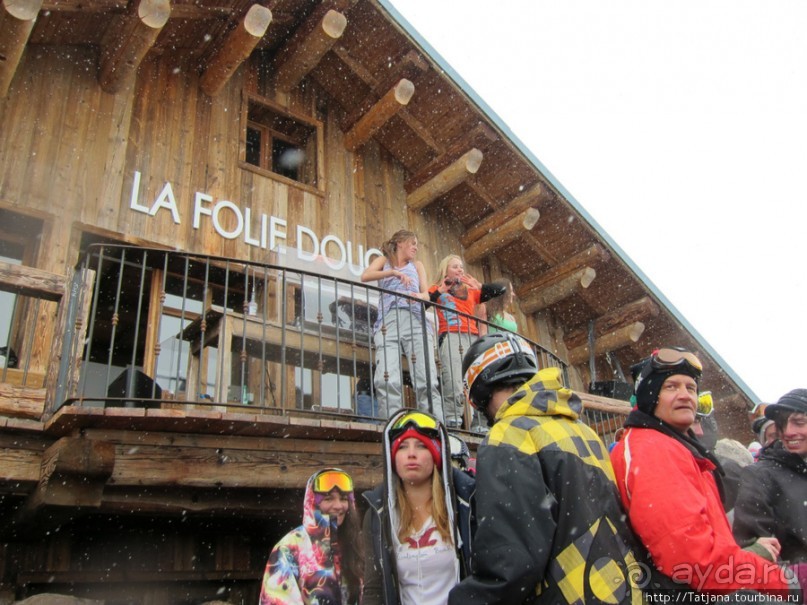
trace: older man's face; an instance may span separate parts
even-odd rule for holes
[[[656,417],[666,422],[679,431],[684,432],[694,423],[696,417],[698,389],[696,381],[692,377],[681,374],[677,374],[668,377],[663,383],[660,391],[656,408],[654,413]]]

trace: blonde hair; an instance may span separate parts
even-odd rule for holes
[[[454,254],[450,254],[442,259],[439,264],[437,277],[434,283],[436,285],[440,285],[446,278],[448,267],[452,260],[456,259],[464,263],[459,255]]]
[[[408,240],[417,238],[416,234],[411,231],[402,229],[394,233],[389,240],[388,240],[381,245],[381,249],[387,259],[392,263],[396,261],[396,257],[397,249],[399,244]]]
[[[436,527],[445,543],[454,544],[453,536],[449,525],[444,486],[440,472],[435,468],[432,474],[432,496],[431,515]],[[399,516],[398,540],[402,542],[417,530],[414,526],[414,512],[409,502],[402,484],[402,480],[398,477],[396,484],[396,497]]]

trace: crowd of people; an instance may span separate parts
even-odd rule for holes
[[[302,526],[287,534],[270,553],[262,586],[260,605],[279,603],[440,605],[539,603],[544,604],[635,604],[647,602],[802,603],[807,580],[807,389],[795,389],[764,409],[765,420],[752,426],[764,445],[757,460],[740,468],[735,499],[728,505],[726,485],[731,482],[720,459],[711,398],[699,393],[703,367],[695,354],[676,347],[661,348],[633,367],[634,403],[619,441],[610,449],[581,419],[582,401],[564,385],[559,368],[540,368],[528,342],[506,331],[480,336],[470,344],[461,361],[465,398],[491,428],[477,451],[475,470],[469,468],[470,451],[435,415],[416,409],[399,408],[387,421],[383,433],[384,480],[362,495],[363,522],[359,522],[352,477],[333,467],[315,473],[306,485]],[[768,441],[768,419],[776,431]]]
[[[375,375],[357,387],[357,412],[382,419],[383,481],[356,501],[352,476],[330,467],[313,474],[306,485],[302,525],[282,538],[269,555],[260,596],[260,604],[344,605],[594,604],[635,604],[647,602],[804,603],[802,588],[807,586],[807,389],[792,390],[775,404],[758,406],[751,429],[757,441],[747,449],[736,441],[719,438],[711,393],[701,391],[702,364],[695,354],[677,347],[660,348],[632,368],[634,406],[609,447],[581,420],[582,402],[564,383],[560,368],[539,368],[533,348],[518,335],[512,309],[515,293],[509,280],[483,283],[467,273],[458,255],[445,256],[431,285],[417,256],[418,238],[411,231],[398,231],[382,246],[383,256],[374,259],[361,276],[382,288],[378,318],[374,327]],[[467,443],[447,431],[470,425],[487,434],[472,461]],[[415,393],[416,408],[406,407],[403,388],[408,384]],[[436,309],[436,331],[425,315],[428,305]],[[401,369],[401,356],[407,356],[409,374]]]

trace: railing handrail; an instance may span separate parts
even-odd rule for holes
[[[420,297],[395,291],[356,279],[278,263],[127,244],[101,243],[89,245],[79,259],[69,291],[69,331],[65,335],[55,406],[71,402],[102,402],[106,405],[179,403],[239,409],[255,396],[266,413],[296,411],[318,404],[331,405],[340,413],[349,400],[349,411],[358,412],[358,380],[369,375],[371,399],[381,396],[373,384],[374,353],[373,306],[379,315],[384,314],[384,297],[403,299],[426,312],[413,321],[433,326],[435,335],[439,333],[438,313],[463,317],[463,325],[487,326],[519,335],[533,347],[541,368],[550,365],[561,368],[568,385],[567,364],[550,350],[520,333],[503,330],[486,319]],[[150,397],[136,397],[128,385],[122,397],[111,396],[112,384],[122,380],[132,386],[131,374],[144,374],[151,379]],[[166,310],[179,320],[180,328],[169,354],[161,355],[162,321],[169,321]],[[261,288],[261,314],[248,312],[251,288]],[[206,349],[214,352],[215,375],[201,356]],[[163,396],[167,387],[184,394],[181,402]],[[161,280],[155,281],[146,277],[146,270],[162,269]],[[85,287],[89,269],[98,272],[93,288]],[[166,293],[181,297],[181,303],[166,305]],[[439,347],[435,337],[428,355],[437,360]],[[86,326],[81,327],[81,309],[92,311]],[[91,364],[95,373],[90,390],[85,389]],[[422,351],[428,345],[425,336],[423,341],[408,345]],[[295,368],[288,393],[286,371]],[[357,306],[339,306],[347,295]],[[228,338],[211,347],[208,334],[217,339]],[[129,332],[116,326],[127,317]],[[234,389],[240,389],[240,403],[234,403]],[[323,321],[323,311],[328,309],[333,319]],[[157,325],[142,323],[146,313]],[[325,384],[335,384],[335,393],[327,392]],[[440,385],[439,373],[427,380]],[[468,338],[476,338],[475,331],[467,331]],[[100,295],[102,275],[107,279]],[[103,397],[91,391],[103,388]],[[318,289],[312,300],[310,286]],[[369,353],[358,354],[365,345]],[[96,321],[102,322],[97,334]],[[148,327],[140,334],[140,325]]]

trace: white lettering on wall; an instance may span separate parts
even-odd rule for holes
[[[226,200],[217,201],[210,195],[198,191],[194,194],[192,208],[192,228],[198,230],[207,222],[219,236],[229,240],[242,239],[245,245],[266,250],[278,250],[285,247],[289,226],[285,219],[262,213],[256,216],[249,207],[242,208],[232,201]],[[337,235],[327,234],[321,239],[315,231],[303,225],[297,225],[294,230],[296,235],[297,259],[306,262],[322,261],[332,270],[340,272],[346,265],[352,274],[358,278],[374,257],[383,255],[381,251],[375,248],[364,250],[364,246],[358,244],[357,253],[354,258],[354,246],[351,241],[343,242]],[[161,209],[170,211],[174,222],[180,225],[180,213],[172,187],[167,181],[151,206],[141,203],[140,196],[141,172],[135,170],[129,206],[131,210],[153,216]]]

